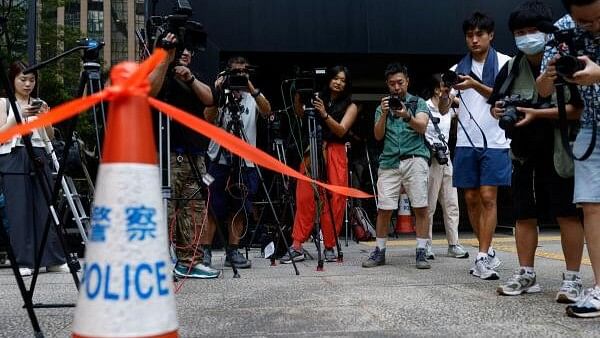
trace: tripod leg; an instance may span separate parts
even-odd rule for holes
[[[34,309],[30,295],[26,288],[23,278],[20,274],[15,255],[8,235],[4,226],[4,221],[2,221],[0,225],[0,238],[7,243],[7,254],[11,264],[11,268],[15,277],[22,299],[25,303],[24,307],[25,307],[33,329],[35,337],[44,337],[43,332],[42,332],[36,315]],[[4,220],[4,206],[2,206],[2,210],[0,213],[0,220]]]

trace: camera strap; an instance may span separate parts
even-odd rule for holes
[[[483,139],[483,150],[486,150],[488,148],[487,144],[487,140],[486,136],[484,132],[480,126],[474,118],[472,114],[468,108],[463,98],[462,97],[460,90],[458,92],[457,98],[458,96],[468,114],[470,118],[475,124],[480,131],[481,134]],[[475,151],[479,151],[475,145],[457,114],[455,108],[452,108],[454,112],[457,116],[457,120],[459,124],[463,130],[467,139]]]
[[[589,158],[593,151],[595,147],[596,142],[597,126],[597,119],[594,111],[593,118],[593,131],[591,140],[584,154],[580,157],[578,157],[573,154],[571,145],[569,144],[568,131],[568,126],[566,109],[566,105],[564,93],[565,83],[556,83],[555,88],[557,96],[557,105],[559,114],[559,128],[561,136],[562,142],[563,147],[569,156],[575,160],[579,161],[583,161]]]
[[[428,114],[430,119],[431,120],[434,127],[435,132],[438,134],[438,139],[447,147],[448,147],[447,140],[446,142],[445,137],[441,131],[439,127],[439,122],[435,122],[435,118],[431,112],[432,111],[428,110]]]

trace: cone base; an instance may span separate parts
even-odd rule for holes
[[[129,335],[125,337],[146,338],[179,338],[178,331],[172,331],[170,332],[157,335],[149,335],[151,336],[145,335]],[[112,335],[100,336],[93,336],[81,335],[74,333],[73,332],[72,337],[73,338],[103,338],[116,337]]]

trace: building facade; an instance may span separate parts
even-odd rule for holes
[[[101,54],[101,58],[106,69],[121,61],[128,60],[138,60],[140,45],[135,33],[137,29],[144,29],[144,0],[83,0],[81,1],[65,1],[64,6],[57,9],[57,24],[61,25],[78,27],[81,32],[82,36],[100,41],[104,41],[105,45]]]

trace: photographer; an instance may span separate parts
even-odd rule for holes
[[[409,82],[408,71],[406,67],[397,63],[393,63],[387,66],[385,73],[386,82],[390,95],[382,98],[381,103],[375,113],[374,135],[376,140],[384,142],[383,150],[380,156],[377,187],[378,191],[378,211],[376,223],[377,240],[377,246],[368,259],[361,265],[366,268],[379,266],[385,264],[385,255],[389,224],[392,213],[397,208],[401,184],[405,189],[411,202],[412,207],[416,217],[416,268],[421,269],[427,269],[431,267],[426,258],[426,246],[428,241],[427,180],[428,182],[430,152],[425,143],[423,136],[426,130],[429,118],[428,108],[424,100],[412,95],[407,92]]]
[[[5,209],[7,230],[11,245],[14,251],[21,276],[30,276],[35,263],[49,214],[41,183],[36,174],[34,167],[41,166],[41,174],[47,177],[48,182],[52,182],[48,156],[45,150],[45,141],[53,137],[52,125],[47,127],[34,130],[30,138],[32,144],[34,159],[30,158],[21,136],[16,136],[0,145],[0,173],[5,174],[0,180],[2,184],[1,189],[5,196],[6,205]],[[46,113],[49,109],[48,105],[43,101],[32,96],[35,91],[38,78],[37,72],[26,74],[22,72],[29,67],[22,62],[14,62],[9,67],[8,76],[15,91],[16,104],[23,123],[35,119],[38,115]],[[48,238],[40,264],[49,272],[59,272],[66,273],[70,271],[67,265],[54,227],[49,227]],[[16,125],[15,114],[7,98],[1,98],[0,103],[0,131],[4,131]]]
[[[542,291],[536,281],[534,261],[538,238],[537,221],[546,214],[557,220],[561,230],[561,240],[566,263],[566,271],[562,273],[563,281],[556,297],[556,301],[565,303],[576,302],[582,291],[581,278],[579,274],[583,247],[583,229],[577,217],[577,212],[571,198],[573,190],[573,177],[564,178],[559,175],[554,163],[555,153],[564,151],[560,142],[555,142],[555,122],[543,117],[557,114],[556,97],[546,99],[539,96],[535,87],[535,79],[538,75],[547,38],[547,34],[539,30],[551,26],[552,16],[550,8],[542,1],[530,0],[517,7],[510,15],[508,25],[515,38],[515,42],[519,51],[499,72],[493,92],[488,102],[493,106],[492,114],[502,121],[500,125],[512,136],[511,153],[513,161],[512,187],[516,225],[515,237],[520,268],[506,282],[498,287],[498,293],[504,295],[515,295]],[[578,93],[566,91],[565,96],[570,97],[573,104],[580,105]],[[553,107],[544,108],[538,107],[550,100]],[[512,103],[507,97],[518,98],[520,102]],[[567,109],[572,111],[577,109],[570,103]]]
[[[448,256],[458,258],[466,258],[470,255],[459,243],[458,235],[459,215],[458,195],[456,188],[452,186],[453,167],[447,143],[450,132],[452,116],[450,109],[453,97],[450,93],[450,88],[444,84],[440,74],[433,74],[429,82],[427,106],[431,114],[425,135],[426,141],[434,156],[429,169],[428,190],[429,214],[429,228],[427,250],[427,259],[434,259],[434,254],[431,248],[433,217],[436,210],[438,199],[442,208],[448,246]],[[439,139],[443,136],[443,141]],[[434,126],[437,125],[439,129]]]
[[[210,244],[212,243],[217,224],[228,223],[229,234],[225,266],[233,264],[238,268],[251,268],[251,263],[238,250],[239,243],[244,234],[244,226],[252,212],[252,202],[258,188],[258,175],[253,162],[237,158],[211,140],[208,150],[210,161],[208,173],[215,179],[209,186],[209,198],[208,203],[209,211],[209,224],[207,237],[203,237],[202,242],[205,246],[205,264],[210,264]],[[218,77],[215,83],[217,95],[216,106],[205,108],[204,113],[206,120],[234,134],[238,133],[248,143],[256,147],[257,129],[257,114],[265,118],[269,115],[271,108],[269,101],[251,81],[249,75],[249,63],[245,58],[238,56],[228,59],[226,74]],[[229,88],[234,76],[245,78],[244,89],[233,89]],[[240,122],[239,126],[234,124]]]
[[[203,253],[199,244],[196,239],[208,230],[196,226],[194,220],[202,220],[205,213],[205,203],[202,195],[197,195],[198,183],[191,166],[190,159],[203,175],[206,171],[204,157],[208,142],[206,138],[175,121],[171,120],[170,125],[170,159],[173,201],[169,204],[169,219],[175,219],[175,235],[176,253],[178,260],[174,270],[175,274],[181,277],[200,278],[217,278],[220,272],[202,263]],[[210,87],[200,81],[196,75],[189,68],[193,54],[189,49],[182,49],[180,58],[175,63],[177,48],[170,48],[167,60],[157,66],[150,76],[151,90],[151,95],[156,95],[163,100],[198,117],[203,117],[204,106],[213,106],[213,97]],[[175,35],[168,33],[162,43],[176,45]],[[197,234],[198,228],[201,233]]]
[[[470,269],[470,273],[485,280],[498,279],[498,275],[495,270],[501,263],[492,247],[492,241],[497,221],[497,194],[498,186],[510,186],[511,165],[508,150],[510,142],[499,127],[498,122],[489,113],[490,106],[485,102],[491,93],[498,70],[508,61],[509,57],[496,51],[491,45],[494,35],[494,21],[484,14],[476,12],[463,22],[463,30],[469,53],[456,65],[452,68],[458,75],[459,82],[450,84],[458,91],[455,101],[459,104],[458,115],[459,127],[457,133],[457,141],[454,160],[453,183],[456,188],[463,188],[470,222],[479,242],[479,251],[474,263]]]
[[[600,226],[600,177],[598,173],[600,169],[600,137],[597,129],[597,125],[600,118],[600,88],[598,84],[600,77],[600,47],[595,40],[584,47],[586,56],[578,57],[583,67],[569,76],[560,76],[566,81],[577,85],[578,90],[583,101],[583,111],[580,118],[581,128],[573,146],[573,154],[581,156],[590,144],[595,149],[585,161],[574,161],[574,188],[573,201],[582,207],[584,216],[584,227],[585,239],[594,274],[595,286],[586,291],[576,304],[567,306],[567,315],[586,318],[600,316]],[[563,0],[563,4],[570,15],[560,19],[555,25],[560,30],[576,28],[595,37],[600,33],[600,0]],[[554,82],[558,77],[556,64],[559,57],[554,49],[545,51],[541,69],[542,73],[537,80],[537,87],[541,95],[548,95],[554,91]],[[595,143],[591,142],[595,135]]]
[[[326,86],[312,101],[321,118],[321,124],[323,128],[323,157],[325,165],[325,171],[328,183],[341,186],[348,186],[348,161],[345,151],[346,136],[355,121],[358,114],[357,107],[351,100],[351,81],[350,74],[347,68],[343,66],[336,66],[327,70],[325,82]],[[312,184],[298,180],[296,190],[296,203],[297,209],[295,214],[292,235],[293,243],[290,249],[292,257],[287,254],[281,259],[281,263],[288,263],[305,260],[302,245],[309,237],[313,229],[316,210],[315,192]],[[341,232],[345,206],[345,196],[333,193],[329,196],[319,193],[323,239],[325,248],[324,253],[325,261],[330,262],[336,261],[337,257],[333,249],[336,244],[335,235]],[[304,161],[300,165],[300,172],[305,173],[310,166],[310,154],[306,154]],[[302,103],[297,102],[296,106],[298,115],[303,116]]]

